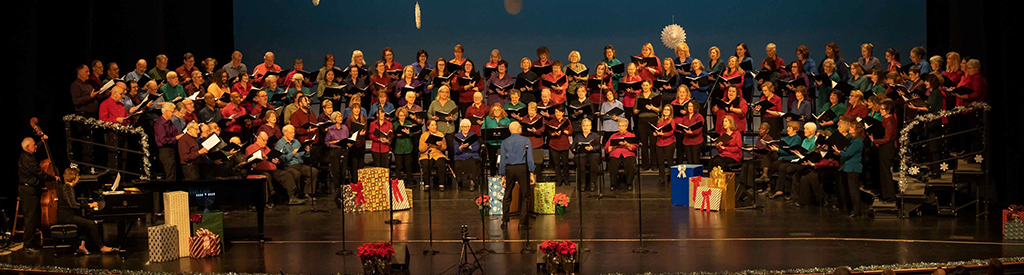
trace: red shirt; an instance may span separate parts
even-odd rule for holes
[[[485,104],[481,103],[480,106],[472,105],[467,108],[466,113],[466,118],[474,117],[479,117],[481,123],[484,121],[484,118],[487,114],[489,107]],[[470,132],[474,133],[479,136],[481,135],[481,124],[477,123],[471,123],[471,127]]]
[[[959,84],[962,78],[965,74],[963,71],[956,71],[954,72],[944,71],[943,70],[942,75],[948,77],[954,85],[955,85]]]
[[[295,126],[295,138],[301,141],[305,141],[314,137],[319,130],[313,130],[311,131],[307,128],[302,127],[306,122],[313,123],[317,123],[318,121],[315,115],[313,115],[310,111],[299,108],[290,118],[290,125]]]
[[[392,62],[390,66],[385,62],[385,70],[388,71],[399,71],[398,77],[401,78],[402,74],[402,66],[399,62],[392,60]]]
[[[193,71],[197,71],[199,70],[196,66],[192,66],[192,68],[190,69],[185,69],[184,65],[180,65],[175,71],[178,76],[180,84],[181,83],[185,83],[186,80],[190,80],[191,79],[191,75]]]
[[[780,97],[776,95],[775,95],[768,99],[769,103],[770,102],[776,106],[774,106],[770,108],[767,109],[771,111],[781,112],[782,110],[782,102]],[[767,117],[778,117],[780,116],[767,112],[763,109],[760,111],[762,112],[762,116]],[[762,97],[762,100],[764,100],[764,97]]]
[[[572,134],[572,127],[571,122],[569,122],[567,118],[564,117],[560,120],[553,118],[545,122],[545,125],[556,126],[564,122],[567,124],[565,130],[569,131],[568,135],[563,131],[554,136],[551,136],[552,131],[548,131],[548,144],[551,149],[557,151],[565,151],[569,150],[570,144],[569,139]]]
[[[611,141],[617,138],[626,138],[635,137],[634,133],[625,132],[627,133],[615,132],[608,140],[605,145],[605,151],[608,152],[610,157],[619,158],[635,157],[636,144],[629,144],[632,146],[620,146],[617,144],[613,146]],[[633,147],[631,149],[627,147]]]
[[[531,134],[526,136],[531,142],[531,148],[535,149],[539,148],[544,145],[544,140],[543,136],[544,130],[543,124],[535,129],[527,129],[525,124],[533,123],[537,121],[542,119],[543,117],[539,115],[532,117],[527,116],[521,121],[524,125],[522,131],[525,133],[529,132]]]
[[[895,116],[889,115],[891,116],[883,118],[882,124],[885,130],[885,134],[883,138],[874,140],[875,144],[880,146],[895,141],[897,132],[897,125]]]
[[[737,114],[733,112],[727,112],[724,110],[718,108],[717,106],[712,109],[715,113],[716,121],[716,132],[720,134],[726,132],[722,126],[725,116],[729,116],[733,117],[739,132],[743,132],[746,128],[747,124],[746,117],[748,110],[748,103],[742,98],[738,97],[734,100],[739,100],[739,104],[738,108],[741,109],[741,114]]]
[[[391,122],[384,120],[383,125],[379,122],[383,120],[379,120],[370,123],[369,130],[369,137],[372,141],[371,146],[371,152],[378,153],[386,153],[391,151],[390,143],[392,138],[390,137],[393,130]],[[376,133],[378,129],[382,132],[388,134],[389,138],[388,143],[382,141],[383,136],[378,136]]]
[[[245,148],[246,158],[252,156],[255,152],[260,151],[264,159],[271,150],[269,147],[263,146],[261,147],[254,143]],[[277,169],[276,165],[270,161],[263,160],[265,161],[260,161],[253,165],[252,169],[256,171],[272,171]]]
[[[542,61],[538,59],[539,60],[534,61],[532,64],[533,67],[539,67],[543,66],[552,65],[553,63],[550,59],[542,62]]]
[[[740,84],[737,84],[741,87],[744,85],[745,77],[746,74],[741,72],[740,70],[737,70],[732,73],[726,75],[724,71],[722,77],[723,80],[722,83],[725,83],[724,79],[729,78],[738,77],[736,76],[740,77]],[[737,89],[737,97],[739,98],[743,98],[743,89],[741,88]],[[727,73],[728,69],[726,69]]]
[[[298,71],[294,70],[292,70],[292,71],[288,73],[286,77],[284,78],[289,84],[292,82],[290,82],[293,77]],[[308,87],[312,87],[313,85],[313,81],[310,79],[304,79],[303,85],[301,86]]]
[[[849,105],[844,115],[844,116],[853,117],[864,118],[868,115],[869,111],[865,104],[858,104],[856,105]]]
[[[718,148],[720,156],[730,158],[738,162],[742,160],[742,153],[740,148],[742,147],[742,137],[739,131],[733,131],[731,135],[732,139],[728,142],[722,145]],[[725,134],[724,132],[721,134]]]
[[[686,134],[682,128],[675,128],[683,134],[683,145],[687,145],[690,146],[695,145],[699,145],[703,143],[703,131],[704,127],[695,130],[691,130],[692,134]],[[704,122],[704,117],[700,113],[691,115],[675,117],[676,122],[675,123],[689,126],[699,122]]]
[[[661,65],[661,59],[656,56],[652,55],[651,57],[655,58],[657,60],[657,64],[649,64],[645,67],[639,67],[637,68],[639,76],[644,80],[656,80],[658,75],[662,72]],[[657,71],[652,74],[647,68],[653,68]],[[638,58],[642,58],[642,55],[637,55]]]
[[[267,72],[278,72],[282,70],[279,65],[275,64],[269,67],[267,67],[265,62],[258,64],[253,70],[252,74],[256,76],[252,80],[257,83],[262,83],[264,77]],[[279,77],[278,82],[281,83],[284,79]]]
[[[972,75],[964,75],[957,87],[966,87],[973,90],[974,92],[967,95],[968,99],[957,99],[957,106],[964,106],[969,105],[975,102],[982,102],[987,100],[987,81],[979,73]]]
[[[252,87],[253,86],[249,83],[244,84],[240,82],[233,84],[230,91],[233,93],[239,93],[241,96],[244,100],[247,96]]]
[[[249,114],[256,118],[253,123],[253,125],[261,125],[265,124],[266,120],[264,119],[263,114],[264,110],[275,110],[271,105],[259,105],[258,103],[254,103],[250,109]]]
[[[200,148],[195,138],[185,133],[179,140],[178,145],[180,164],[197,164],[200,156],[199,152]]]
[[[666,121],[657,123],[657,127],[662,127],[666,125],[670,125],[663,134],[657,137],[656,146],[660,147],[664,147],[676,143],[675,134],[675,124],[672,122],[676,120],[673,117],[673,121]]]
[[[392,83],[392,79],[385,73],[381,78],[376,75],[369,76],[372,83],[370,83],[371,89],[375,95],[376,91],[386,91],[390,90],[386,87]],[[382,88],[379,86],[381,85],[385,86]],[[369,96],[373,96],[372,94]]]
[[[564,103],[567,99],[566,92],[568,85],[568,79],[561,85],[553,87],[547,87],[543,85],[543,81],[541,81],[541,89],[545,88],[549,88],[551,92],[551,100],[556,104],[560,104]],[[556,76],[554,72],[543,75],[542,80],[554,82],[560,79],[565,78],[565,74],[563,73],[557,75]]]
[[[624,94],[623,99],[623,107],[632,108],[635,106],[635,102],[638,94],[641,90],[635,90],[632,92],[625,92],[625,89],[623,89]],[[634,76],[632,77],[628,76],[624,76],[620,81],[620,83],[627,83],[639,81],[644,80],[639,76]]]
[[[775,71],[779,72],[780,74],[780,78],[785,78],[787,77],[789,72],[779,68],[783,68],[786,65],[783,59],[780,57],[776,55],[775,59],[774,60],[774,65]],[[761,68],[765,68],[765,63],[763,60]]]
[[[457,79],[452,79],[452,90],[456,92],[458,99],[458,103],[470,103],[474,102],[473,98],[476,91],[467,91],[464,86],[459,83]],[[478,76],[474,78],[475,86],[482,94],[485,90],[485,84],[483,80]],[[461,73],[456,76],[458,78],[466,77],[470,77],[469,73]]]
[[[591,90],[588,88],[589,97],[591,101],[595,104],[599,104],[603,103],[605,99],[604,90]],[[609,89],[613,88],[612,78],[610,75],[606,75],[602,80],[602,83]],[[589,77],[592,79],[598,78],[596,74]]]
[[[117,118],[123,118],[128,116],[127,111],[124,106],[122,102],[114,100],[112,98],[108,98],[100,104],[99,113],[99,119],[103,121],[117,124]],[[119,124],[127,125],[127,120],[126,120]]]
[[[239,117],[246,114],[247,112],[245,109],[238,105],[230,104],[225,107],[221,111],[223,118]],[[243,125],[242,126],[243,121],[235,119],[232,119],[229,125],[224,131],[232,133],[240,133],[242,129]]]

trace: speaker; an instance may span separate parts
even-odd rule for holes
[[[391,268],[394,270],[409,270],[409,253],[407,245],[392,245],[395,252],[391,260]]]

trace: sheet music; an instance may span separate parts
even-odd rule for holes
[[[117,191],[117,188],[118,190],[121,179],[121,175],[122,174],[118,173],[115,178],[115,180],[112,186],[111,191],[104,191],[103,194],[106,195],[113,195],[122,194],[125,192],[123,191]]]
[[[247,161],[247,162],[251,162],[255,160],[263,160],[262,151],[256,151]]]
[[[202,146],[205,149],[210,150],[222,141],[219,138],[216,134],[213,134],[205,140],[203,141]]]

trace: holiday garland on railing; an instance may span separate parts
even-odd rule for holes
[[[81,123],[95,129],[112,130],[123,133],[140,135],[140,140],[141,150],[143,154],[143,174],[140,178],[144,180],[150,178],[150,173],[151,163],[149,159],[150,155],[148,141],[148,136],[145,131],[141,127],[125,125],[103,121],[95,118],[88,118],[74,114],[70,114],[63,117],[65,124],[66,132],[70,133],[71,126],[71,122]],[[70,150],[71,146],[70,140],[68,140],[68,155],[72,160],[73,150]]]
[[[910,160],[908,155],[909,151],[906,145],[910,143],[909,139],[909,135],[912,129],[919,124],[925,123],[943,118],[948,116],[966,113],[981,109],[988,111],[992,108],[989,104],[982,102],[975,102],[970,105],[964,106],[958,106],[950,110],[944,110],[934,113],[919,115],[912,121],[905,126],[900,132],[899,144],[901,145],[899,152],[900,161],[899,178],[899,185],[901,193],[905,192],[907,187],[907,180],[906,175],[909,171],[913,176],[919,171],[919,167],[907,167]]]

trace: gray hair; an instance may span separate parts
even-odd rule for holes
[[[21,145],[22,149],[25,150],[29,150],[27,149],[29,145],[34,144],[34,139],[30,137],[26,137],[22,140]]]

